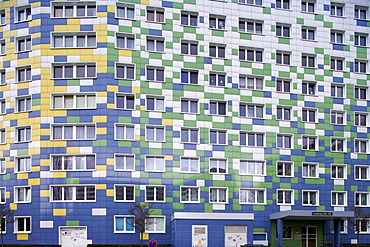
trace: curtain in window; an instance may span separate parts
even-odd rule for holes
[[[210,202],[217,202],[217,189],[210,189]]]
[[[91,155],[92,156],[87,156],[83,158],[86,158],[86,169],[95,169],[95,157]]]
[[[55,6],[54,9],[54,17],[63,17],[63,7],[61,6]]]
[[[181,191],[181,200],[184,201],[189,201],[189,188],[182,188]]]
[[[79,108],[84,108],[86,107],[85,100],[86,102],[86,98],[85,95],[80,95],[76,96],[76,107]]]
[[[53,157],[53,170],[62,170],[62,157],[58,156],[54,156],[56,157]]]
[[[134,139],[134,127],[130,126],[126,126],[125,129],[126,127],[126,139],[130,139],[130,140]]]
[[[93,95],[88,95],[87,98],[87,106],[88,108],[92,108],[95,107],[95,96]]]
[[[164,231],[164,218],[160,217],[156,217],[155,220],[155,225],[156,231]]]
[[[64,170],[72,170],[73,168],[73,156],[64,156]]]
[[[62,191],[63,187],[52,187],[52,200],[57,201],[63,200],[62,195]]]
[[[198,172],[198,159],[190,159],[190,172]]]
[[[85,126],[76,126],[76,138],[79,139],[85,139]]]
[[[154,162],[155,158],[153,157],[148,157],[146,160],[146,169],[150,171],[154,170]]]
[[[73,6],[65,6],[65,17],[73,17]]]
[[[77,156],[75,157],[76,161],[76,170],[80,170],[85,168],[86,156]]]
[[[220,189],[218,190],[219,192],[219,200],[217,201],[222,202],[226,202],[226,190],[224,189]]]
[[[64,108],[73,108],[73,96],[71,95],[65,95],[64,98]]]
[[[181,160],[181,171],[184,172],[188,172],[189,170],[189,159],[183,158]]]
[[[85,36],[77,36],[77,47],[85,47]]]
[[[198,189],[196,188],[190,188],[191,200],[192,201],[198,201]]]
[[[156,130],[156,141],[164,141],[164,128],[155,128]]]
[[[255,194],[255,190],[247,190],[247,194],[248,198],[247,201],[250,203],[255,203],[256,201]]]
[[[56,48],[63,47],[63,36],[55,36],[54,39],[54,47]]]

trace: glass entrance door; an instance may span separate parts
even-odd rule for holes
[[[317,230],[316,226],[302,226],[302,247],[315,247],[317,246],[316,241],[317,243]]]

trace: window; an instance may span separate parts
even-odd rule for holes
[[[120,49],[126,49],[133,50],[134,48],[134,34],[118,33],[116,35],[117,42],[116,40],[116,47]]]
[[[303,81],[302,84],[302,94],[309,95],[315,95],[316,93],[316,82],[311,82]]]
[[[302,139],[302,149],[305,150],[316,150],[317,137],[313,136],[303,136]]]
[[[368,124],[368,113],[359,112],[355,112],[355,125],[358,126],[367,126]]]
[[[369,177],[370,167],[368,166],[362,166],[356,165],[354,168],[355,175],[355,179],[358,180],[369,180],[370,176]]]
[[[95,17],[96,15],[96,4],[95,0],[90,2],[52,2],[53,12],[54,17],[59,18],[69,18],[76,17],[80,18],[87,17]]]
[[[366,192],[355,192],[355,206],[369,206],[369,197],[370,193]]]
[[[240,204],[265,204],[266,202],[266,189],[247,189],[242,188],[239,192],[239,200]]]
[[[31,96],[27,96],[25,97],[17,97],[16,100],[16,112],[24,112],[31,111],[32,104],[31,101]]]
[[[134,222],[134,217],[132,216],[123,216],[115,215],[114,218],[114,233],[135,233]]]
[[[222,44],[218,44],[210,43],[209,48],[209,53],[210,57],[221,58],[225,58],[225,55],[226,45]]]
[[[0,115],[6,114],[6,103],[5,99],[0,99]]]
[[[367,61],[361,60],[355,60],[354,65],[355,65],[354,68],[354,72],[359,73],[366,73],[367,69],[366,70],[367,65]]]
[[[132,64],[123,64],[117,63],[116,66],[116,78],[121,79],[135,80],[134,79],[134,71],[135,73],[134,65]]]
[[[199,201],[199,187],[180,187],[181,192],[181,196],[180,201],[182,203],[198,203]]]
[[[335,16],[342,17],[344,14],[344,4],[338,3],[336,3],[332,2],[331,4],[330,11],[330,15]]]
[[[1,158],[3,159],[0,159],[0,174],[5,174],[6,172],[6,162],[5,158]],[[2,199],[1,198],[3,198],[2,195],[1,191],[2,192],[0,189],[0,197],[1,195],[0,199],[1,199],[0,202],[2,202]]]
[[[163,156],[147,156],[145,162],[145,171],[152,172],[165,172],[165,160]]]
[[[346,165],[331,164],[331,178],[334,179],[346,179],[347,177],[347,170]]]
[[[355,145],[354,149],[355,153],[367,153],[368,151],[368,140],[359,139],[355,139]]]
[[[277,140],[276,147],[279,148],[292,148],[292,135],[288,134],[277,134]]]
[[[367,13],[368,7],[364,6],[360,6],[356,5],[355,8],[354,13],[354,17],[355,19],[359,19],[366,20],[367,18]]]
[[[292,162],[288,162],[280,161],[278,162],[277,163],[277,176],[288,177],[292,177],[294,173],[293,164]]]
[[[135,159],[134,155],[115,154],[115,170],[122,171],[135,171]]]
[[[348,220],[340,220],[339,225],[340,223],[340,233],[343,234],[347,234],[348,232]]]
[[[347,194],[346,192],[342,192],[332,191],[331,194],[331,205],[334,206],[347,206]]]
[[[30,81],[32,80],[31,71],[31,66],[27,66],[23,67],[16,67],[16,82],[25,82]]]
[[[69,32],[71,33],[54,33],[52,34],[53,40],[53,48],[93,48],[97,46],[96,41],[96,33],[94,32],[81,32],[73,33]]]
[[[279,92],[290,92],[291,90],[291,81],[287,79],[277,79],[276,86],[276,91]]]
[[[154,52],[164,52],[164,38],[152,37],[147,37],[147,51]]]
[[[188,12],[182,11],[181,14],[181,25],[187,26],[191,26],[195,27],[198,26],[198,13],[194,12]]]
[[[180,162],[180,168],[181,172],[199,173],[199,158],[194,157],[196,158],[181,157]]]
[[[6,40],[4,39],[0,39],[0,55],[5,55],[6,53]]]
[[[228,197],[227,192],[228,194],[227,188],[220,188],[210,187],[209,193],[210,195],[209,202],[212,203],[228,203]]]
[[[213,174],[226,174],[227,172],[227,160],[225,159],[215,159],[211,158],[210,161],[210,173]]]
[[[264,107],[263,105],[249,104],[244,103],[240,103],[239,108],[239,116],[243,117],[256,118],[263,118],[263,111]]]
[[[15,21],[18,22],[28,21],[32,19],[31,11],[31,7],[30,5],[27,5],[23,6],[15,7]]]
[[[146,141],[164,142],[165,134],[165,130],[164,126],[146,126]]]
[[[290,0],[276,0],[276,8],[283,9],[290,9]]]
[[[145,196],[146,194],[145,201],[150,202],[165,202],[165,187],[163,186],[146,186],[146,191]]]
[[[182,40],[181,43],[181,54],[194,55],[198,55],[198,42],[196,41],[192,41]]]
[[[20,127],[16,127],[15,130],[16,138],[16,142],[30,142],[31,140],[31,126],[24,126]]]
[[[308,163],[303,163],[302,166],[302,177],[305,178],[317,178],[318,176],[318,164]]]
[[[278,106],[277,109],[276,119],[279,120],[291,120],[291,107],[287,106]]]
[[[210,72],[209,79],[210,77],[209,81],[210,80],[209,82],[211,86],[214,86],[225,87],[226,83],[225,81],[226,79],[226,74],[216,73],[214,72]]]
[[[259,20],[243,19],[239,19],[239,32],[245,32],[253,34],[262,34],[263,21]]]
[[[94,153],[89,155],[51,155],[52,165],[50,170],[55,171],[68,171],[72,170],[73,171],[94,170],[95,168],[95,157]]]
[[[181,83],[192,84],[198,84],[198,71],[196,70],[181,70]]]
[[[217,115],[226,115],[226,102],[222,101],[211,101],[210,104],[210,114]]]
[[[6,23],[6,13],[5,9],[0,9],[0,25],[5,25]]]
[[[96,139],[96,133],[95,124],[65,124],[61,125],[57,124],[59,125],[52,125],[52,140],[92,140]]]
[[[239,171],[240,175],[251,175],[264,176],[265,174],[265,162],[263,161],[250,161],[252,160],[245,161],[241,160],[240,163],[240,167]]]
[[[239,50],[239,58],[240,60],[244,60],[256,62],[262,62],[262,55],[263,51],[262,49],[250,48],[240,47]]]
[[[316,109],[306,108],[308,109],[303,109],[302,112],[302,121],[305,122],[310,122],[315,123],[316,121],[316,114],[317,110]]]
[[[290,52],[286,52],[278,51],[276,54],[276,63],[282,65],[290,65],[290,58],[291,54]]]
[[[354,40],[355,42],[355,46],[367,46],[367,36],[368,36],[367,34],[359,33],[355,33]]]
[[[134,202],[135,200],[135,186],[133,185],[116,185],[114,186],[115,192],[115,198],[114,200],[118,202]]]
[[[147,10],[147,21],[153,22],[157,22],[164,23],[164,9],[160,8],[156,8],[148,7]]]
[[[225,30],[226,28],[225,24],[226,18],[225,16],[216,16],[210,15],[209,18],[209,28],[212,29],[216,29]]]
[[[331,114],[331,124],[344,124],[345,116],[345,112],[341,111],[333,111],[332,109]]]
[[[263,77],[247,76],[240,75],[239,78],[239,88],[243,89],[248,88],[246,89],[263,90]]]
[[[360,228],[359,234],[363,233],[368,233],[366,234],[370,233],[370,221],[367,219],[357,219],[358,221],[358,223],[357,223]]]
[[[290,37],[290,25],[288,24],[281,24],[277,23],[276,26],[276,36],[281,37]]]
[[[164,111],[164,97],[147,96],[146,103],[146,109],[149,111]]]
[[[343,98],[344,96],[344,85],[342,85],[332,84],[331,87],[331,96],[334,97]]]
[[[147,73],[147,80],[150,81],[154,81],[163,82],[165,81],[164,76],[164,68],[162,67],[147,67],[146,71]]]
[[[31,218],[30,216],[26,217],[16,216],[14,218],[14,233],[31,233]]]
[[[32,47],[31,38],[31,36],[25,36],[21,37],[16,37],[16,52],[22,52],[31,51]]]
[[[165,216],[151,216],[146,219],[147,223],[146,233],[165,233]]]
[[[30,203],[31,201],[31,187],[29,186],[17,186],[15,187],[14,188],[14,203]]]
[[[294,190],[286,190],[278,189],[277,192],[277,205],[293,205],[294,203]]]
[[[334,152],[344,152],[346,148],[345,147],[345,139],[341,138],[332,138],[331,141],[331,151]]]
[[[68,185],[64,186],[60,186],[52,185],[51,188],[51,201],[53,202],[68,201],[72,201],[81,202],[85,201],[87,202],[96,200],[96,190],[95,185],[88,185],[84,186],[80,185],[76,186],[70,186]]]
[[[302,193],[302,205],[305,206],[318,206],[319,204],[319,191],[307,191],[303,190]]]
[[[5,187],[1,187],[0,190],[0,203],[2,204],[6,202],[6,189]]]
[[[313,1],[301,1],[301,11],[304,12],[314,13],[315,9],[315,2]]]
[[[338,58],[332,57],[330,63],[330,69],[335,70],[343,70],[344,60],[343,58]]]
[[[355,99],[366,100],[367,98],[367,87],[365,87],[355,86],[355,93],[354,97]]]
[[[314,27],[304,27],[306,26],[302,27],[301,32],[301,38],[304,40],[315,40],[315,31],[316,31]]]
[[[117,3],[116,10],[116,18],[129,19],[134,19],[135,15],[135,5],[131,4],[119,3]]]
[[[4,70],[0,70],[0,85],[6,85],[6,71]]]
[[[22,157],[17,157],[14,159],[15,163],[14,162],[15,167],[14,168],[14,172],[17,173],[31,172],[31,157],[29,156],[20,156]]]
[[[198,113],[198,100],[196,99],[183,99],[182,97],[181,102],[181,112],[184,113],[191,113],[195,114]]]
[[[316,56],[311,54],[302,54],[302,67],[307,67],[314,68],[315,66],[315,60]]]
[[[261,6],[262,4],[262,0],[238,0],[238,3],[243,3],[243,4],[245,3],[251,5],[256,5]]]
[[[199,137],[199,129],[189,128],[181,128],[181,142],[186,143],[198,143]]]
[[[56,94],[52,95],[53,110],[54,109],[80,109],[87,108],[89,109],[96,108],[96,99],[95,94],[83,94],[79,93],[81,94]]]
[[[135,96],[132,94],[125,94],[117,93],[116,96],[116,108],[119,109],[130,110],[134,110],[135,108]]]
[[[241,132],[240,135],[240,145],[255,147],[263,147],[264,145],[264,134],[262,133]]]
[[[72,64],[74,63],[63,64],[55,63],[53,64],[52,65],[53,77],[51,78],[58,79],[67,79],[71,78],[78,79],[91,78],[95,78],[96,76],[96,64],[94,63],[80,63]]]
[[[340,31],[332,30],[330,36],[330,42],[332,43],[336,43],[343,44],[344,38],[343,40],[344,36],[344,32],[342,31]]]

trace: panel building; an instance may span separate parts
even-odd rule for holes
[[[136,0],[58,1],[40,0],[1,0],[0,8],[0,202],[14,211],[14,223],[2,226],[5,243],[72,246],[82,247],[91,244],[139,244],[139,234],[130,224],[133,219],[127,210],[135,203],[149,203],[154,206],[144,239],[155,239],[159,244],[178,247],[237,246],[244,244],[260,244],[280,247],[285,246],[320,247],[356,243],[356,237],[350,222],[354,210],[367,211],[370,205],[370,94],[369,53],[370,13],[368,0]],[[370,243],[370,222],[360,228],[360,243]]]

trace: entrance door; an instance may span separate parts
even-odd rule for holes
[[[317,230],[316,226],[302,226],[302,247],[315,247],[317,246],[316,241],[317,243]]]
[[[62,247],[86,247],[87,245],[87,240],[86,227],[60,227],[59,231],[60,233],[60,243]]]
[[[207,225],[192,225],[192,247],[207,247],[208,243],[207,234]]]

